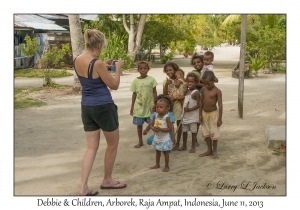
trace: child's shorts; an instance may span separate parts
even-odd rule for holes
[[[212,112],[202,112],[203,121],[203,125],[201,126],[202,136],[203,138],[207,138],[209,137],[213,140],[218,140],[220,137],[220,129],[221,128],[217,127],[218,115],[218,110],[216,110]]]
[[[191,131],[191,133],[197,133],[198,123],[195,122],[195,123],[186,124],[182,124],[182,132],[184,132]]]
[[[145,122],[149,124],[150,120],[150,117],[145,118],[141,118],[137,117],[134,116],[133,119],[133,124],[139,126],[143,125],[144,123]]]

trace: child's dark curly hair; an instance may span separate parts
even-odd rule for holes
[[[193,72],[189,72],[186,77],[186,82],[188,77],[193,77],[196,83],[199,83],[199,77],[200,79],[199,73]]]
[[[208,80],[213,81],[215,77],[214,72],[212,71],[205,71],[202,77],[203,81],[205,79],[210,79]]]
[[[146,61],[139,61],[137,65],[138,65],[138,70],[140,66],[140,64],[146,64],[148,68],[148,70],[150,70],[150,66],[148,62]]]
[[[179,70],[179,67],[176,63],[172,62],[168,62],[164,65],[164,71],[163,69],[164,74],[166,71],[166,67],[171,66],[174,70],[175,71]]]
[[[155,104],[160,100],[162,100],[166,102],[166,103],[169,107],[169,111],[172,112],[173,110],[173,101],[171,101],[170,97],[167,95],[160,94],[160,96],[159,94],[155,100]]]
[[[202,55],[200,55],[196,53],[192,56],[191,61],[191,65],[193,65],[193,60],[199,58],[202,63],[203,63],[204,56]]]

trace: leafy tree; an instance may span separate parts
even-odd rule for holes
[[[184,40],[186,36],[186,32],[184,22],[186,18],[184,15],[168,15],[165,14],[161,15],[150,15],[148,16],[142,41],[144,45],[148,46],[148,40],[151,40],[151,44],[150,48],[152,49],[153,47],[158,45],[160,49],[160,56],[162,60],[166,56],[165,53],[167,49],[171,49],[172,53],[171,54],[175,51],[176,47],[176,43],[181,40]],[[166,59],[168,60],[173,56],[167,55]],[[150,49],[149,50],[148,53],[151,53]]]
[[[99,30],[104,33],[108,37],[117,37],[121,38],[126,36],[124,35],[127,34],[127,43],[128,44],[124,43],[126,47],[126,51],[128,55],[131,59],[131,63],[133,63],[136,54],[140,46],[141,41],[144,27],[146,20],[147,15],[143,14],[139,15],[132,15],[134,14],[126,15],[114,14],[106,15],[102,14],[98,15],[99,21],[90,21],[90,23],[84,26],[84,29],[90,28],[94,28]]]
[[[127,34],[127,33],[124,27],[123,28],[122,17],[121,15],[103,14],[99,14],[98,16],[98,20],[93,21],[93,20],[88,22],[90,23],[84,25],[84,31],[87,29],[97,29],[101,31],[105,36],[108,36],[108,34],[116,34],[120,36],[121,37],[125,35],[123,34]]]
[[[62,43],[61,48],[59,48],[56,46],[52,47],[51,50],[48,51],[41,57],[40,62],[41,65],[44,70],[44,82],[43,86],[48,86],[55,87],[58,85],[52,81],[51,76],[51,72],[50,68],[53,66],[57,66],[63,58],[64,56],[68,54],[70,56],[72,55],[70,47],[70,44],[63,44]]]
[[[121,37],[116,34],[108,34],[108,36],[106,36],[107,44],[107,46],[101,54],[100,57],[101,60],[118,59],[122,58],[120,59],[124,60],[124,66],[126,69],[130,69],[132,67],[132,63],[131,58],[127,55],[126,43],[129,35],[125,34]]]
[[[197,15],[199,16],[194,16],[194,25],[193,23],[191,32],[197,42],[202,48],[206,48],[207,47],[212,48],[215,46],[220,44],[223,36],[223,30],[221,29],[221,25],[224,18],[224,16],[218,15]]]
[[[30,36],[26,35],[24,39],[26,42],[26,46],[25,44],[21,44],[19,45],[22,52],[22,53],[28,57],[34,56],[38,49],[38,45],[37,42],[38,38],[36,37],[32,39],[31,38]]]
[[[286,15],[282,14],[251,14],[247,16],[247,33],[246,56],[246,60],[250,61],[253,57],[254,58],[265,61],[266,63],[272,71],[276,70],[281,69],[281,60],[284,60],[286,55]],[[241,19],[241,15],[229,15],[222,24],[221,28],[222,28],[228,31],[234,31],[234,26],[239,27],[239,20]],[[239,32],[233,33],[234,37],[238,37]]]
[[[128,54],[131,59],[132,63],[134,61],[135,57],[140,45],[145,24],[147,15],[145,14],[143,14],[139,15],[139,17],[138,21],[136,21],[133,14],[131,14],[129,15],[129,19],[126,19],[126,15],[124,13],[122,17],[123,23],[123,25],[128,34]],[[128,25],[129,23],[129,27]]]
[[[278,27],[273,28],[269,28],[268,26],[264,28],[259,30],[256,34],[256,39],[254,40],[249,41],[247,44],[246,50],[248,57],[253,57],[255,56],[261,59],[266,61],[269,67],[272,71],[280,70],[281,69],[281,65],[280,64],[282,60],[285,60],[286,50],[286,32],[285,30]]]
[[[171,45],[171,43],[182,38],[180,29],[173,24],[163,21],[162,21],[157,18],[154,21],[152,17],[152,20],[146,22],[144,30],[143,37],[141,44],[143,50],[147,50],[148,54],[147,56],[149,59],[152,49],[158,45],[160,46],[160,52],[161,58],[165,56],[165,52]]]

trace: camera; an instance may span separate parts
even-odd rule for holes
[[[113,60],[112,63],[113,66],[115,66],[115,63],[119,61],[117,60]]]
[[[116,71],[116,66],[115,65],[117,61],[118,63],[118,60],[111,60],[110,64],[111,66],[110,70],[114,72]]]

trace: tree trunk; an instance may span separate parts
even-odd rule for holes
[[[130,14],[130,27],[128,27],[126,21],[125,14],[123,14],[123,24],[125,29],[129,35],[128,42],[128,54],[133,62],[134,62],[136,53],[140,45],[143,31],[146,20],[146,16],[148,16],[144,14],[140,15],[140,18],[137,27],[137,31],[134,23],[134,19],[133,14]]]
[[[246,31],[247,15],[242,15],[241,35],[241,39],[240,54],[240,63],[239,68],[240,66],[239,73],[239,77],[238,96],[238,103],[239,117],[242,118],[243,118],[243,105],[244,87],[244,72],[245,60],[246,42]]]
[[[73,60],[84,51],[84,44],[81,26],[79,15],[69,15],[68,14],[70,31],[71,43],[73,57]],[[78,92],[81,91],[81,85],[79,81],[76,73],[74,71],[74,77],[73,90],[78,91]]]

